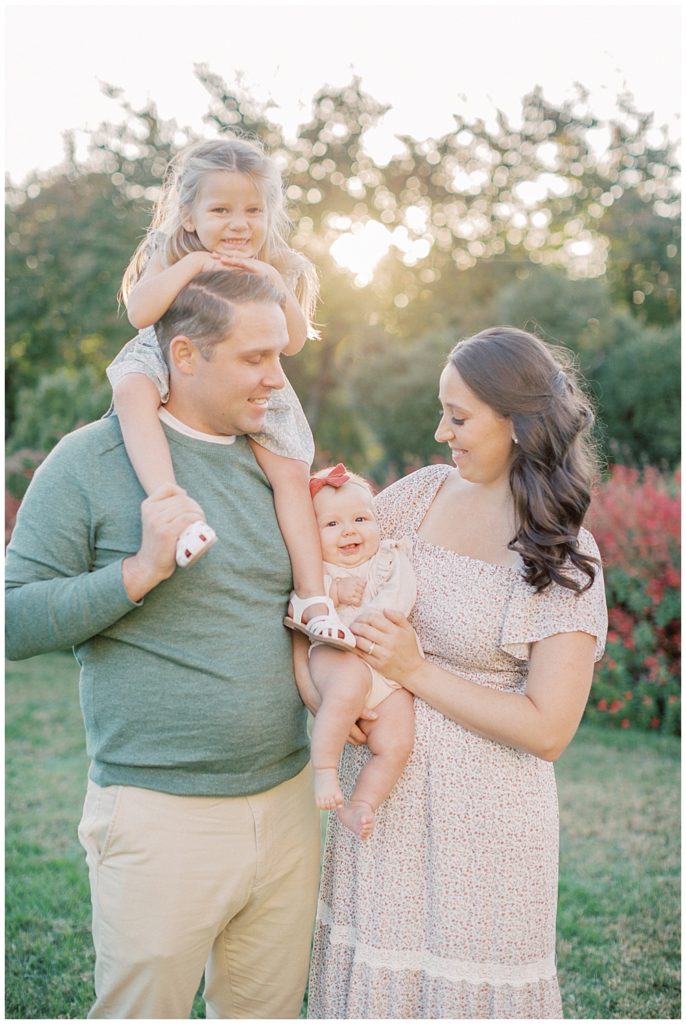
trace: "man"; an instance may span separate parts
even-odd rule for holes
[[[204,969],[208,1018],[297,1018],[306,981],[319,864],[319,824],[312,793],[305,715],[294,681],[290,637],[281,622],[291,584],[290,562],[275,518],[271,490],[253,457],[245,434],[260,431],[270,393],[285,386],[279,357],[288,340],[280,293],[258,275],[222,271],[198,276],[179,295],[156,329],[170,369],[170,398],[162,417],[179,485],[160,489],[146,500],[125,452],[116,416],[93,423],[64,438],[39,469],[24,500],[7,557],[7,652],[14,659],[72,645],[81,667],[80,694],[91,766],[79,835],[89,864],[96,958],[94,1018],[187,1018]],[[220,540],[192,569],[175,571],[175,541],[184,528],[200,517],[214,523]]]

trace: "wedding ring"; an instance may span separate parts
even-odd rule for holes
[[[370,655],[372,654],[375,647],[375,642],[371,642],[371,644],[367,653]]]

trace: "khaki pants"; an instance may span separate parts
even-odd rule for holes
[[[186,797],[128,786],[99,787],[89,780],[79,835],[88,863],[92,903],[96,1001],[88,1017],[122,1019],[187,1019],[204,970],[207,1018],[298,1018],[306,981],[319,871],[319,815],[314,805],[310,765],[300,775],[266,792],[241,798]]]

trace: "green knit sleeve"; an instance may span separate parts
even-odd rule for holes
[[[110,626],[137,606],[127,595],[122,578],[122,558],[93,570],[94,512],[83,474],[87,471],[87,453],[68,437],[61,442],[35,474],[21,506],[6,557],[6,654],[13,661],[53,650],[67,648],[81,643]]]

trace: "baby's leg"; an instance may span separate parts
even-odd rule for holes
[[[318,645],[312,649],[310,660],[310,672],[314,683],[322,699],[321,705],[314,719],[311,740],[311,755],[315,779],[315,803],[322,809],[334,809],[344,803],[338,779],[338,766],[342,750],[351,729],[364,707],[371,685],[371,676],[368,666],[354,654],[343,652],[322,645]]]
[[[403,688],[392,693],[375,708],[379,717],[372,722],[365,722],[363,726],[368,738],[368,746],[373,755],[366,763],[359,776],[348,805],[338,808],[337,813],[343,824],[357,834],[361,840],[368,838],[373,831],[376,809],[387,797],[399,778],[412,751],[414,740],[414,716],[412,695]]]

